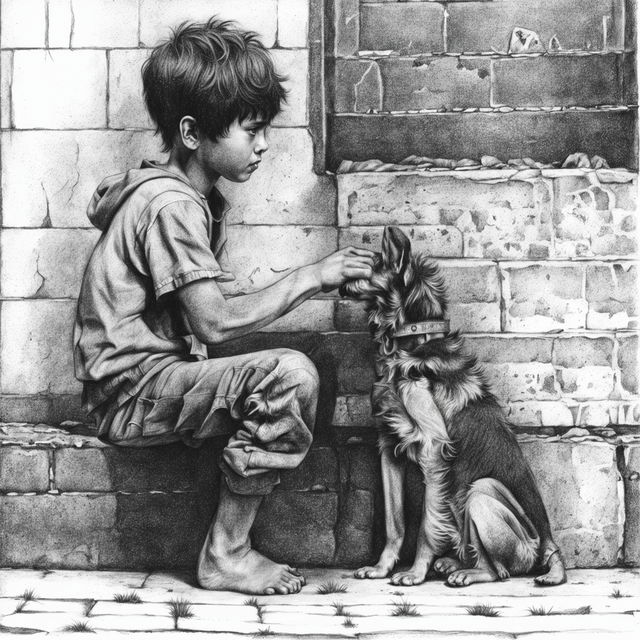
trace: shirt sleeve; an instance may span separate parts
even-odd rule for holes
[[[206,212],[196,203],[187,199],[182,199],[168,203],[162,207],[150,222],[145,234],[144,245],[145,254],[156,297],[157,298],[196,280],[208,278],[225,280],[227,275],[221,268],[216,259],[211,248],[211,240],[209,236]]]

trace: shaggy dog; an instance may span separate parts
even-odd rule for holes
[[[450,332],[445,316],[447,301],[443,278],[437,266],[422,255],[411,256],[410,240],[397,228],[387,226],[371,280],[350,281],[341,288],[341,295],[366,301],[371,333],[377,347],[376,369],[377,379],[372,392],[372,403],[378,426],[385,510],[386,544],[376,565],[359,568],[354,575],[360,578],[383,578],[389,575],[397,562],[405,531],[403,485],[407,459],[418,465],[424,481],[424,500],[414,562],[409,570],[393,573],[391,583],[398,585],[414,585],[423,582],[431,566],[452,586],[500,580],[538,570],[537,584],[558,585],[567,579],[559,549],[552,538],[547,513],[530,469],[476,359],[464,351],[464,342],[457,332]]]

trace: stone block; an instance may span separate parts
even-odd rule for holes
[[[104,565],[108,567],[126,567],[133,569],[158,567],[178,567],[193,566],[203,542],[206,530],[210,524],[209,518],[200,518],[197,496],[193,493],[143,493],[141,494],[118,494],[117,499],[117,514],[118,548],[109,556],[104,558]]]
[[[575,176],[557,177],[554,181],[554,206],[553,221],[555,240],[554,246],[557,257],[566,258],[596,256],[601,257],[634,256],[637,252],[637,185],[635,180],[619,184],[601,182],[595,173],[585,177]]]
[[[513,107],[566,106],[591,106],[603,104],[619,104],[622,100],[622,81],[618,72],[621,56],[613,54],[599,56],[577,57],[560,56],[552,57],[518,58],[495,60],[492,66],[492,106],[508,105]]]
[[[28,450],[10,446],[0,448],[0,493],[13,492],[23,493],[30,492],[43,492],[49,490],[49,456],[47,451],[39,449]]]
[[[577,369],[561,369],[557,371],[557,377],[561,387],[562,393],[579,400],[600,399],[606,399],[613,393],[615,381],[614,373],[611,367],[593,366],[587,366]]]
[[[493,392],[502,404],[513,401],[540,400],[554,400],[559,398],[559,391],[554,370],[551,364],[530,362],[526,363],[487,364],[483,366]]]
[[[640,446],[631,444],[624,447],[624,465],[622,473],[624,485],[625,505],[625,517],[623,559],[627,565],[640,565]]]
[[[72,335],[76,301],[21,300],[4,300],[0,310],[0,359],[2,366],[0,381],[0,392],[7,394],[55,394],[78,393],[81,385],[74,379]]]
[[[413,253],[424,253],[430,257],[441,258],[462,257],[463,247],[463,237],[459,230],[452,226],[437,226],[416,225],[400,227],[410,239]],[[354,246],[369,249],[373,251],[380,251],[384,227],[359,227],[351,226],[347,228],[339,230],[339,248]]]
[[[284,332],[299,331],[320,331],[325,332],[334,330],[334,310],[333,301],[329,300],[308,300],[303,303],[285,315],[265,327],[264,331]]]
[[[506,311],[506,330],[520,332],[543,332],[560,328],[568,329],[585,327],[587,303],[583,298],[584,268],[578,265],[556,265],[548,264],[514,265],[501,267],[501,273],[503,278],[504,296]]]
[[[468,336],[466,340],[467,350],[475,355],[481,363],[551,363],[553,340],[548,338],[540,337],[492,336]]]
[[[578,336],[558,338],[554,341],[553,361],[556,366],[567,368],[579,368],[593,366],[611,367],[613,354],[613,340],[605,336],[593,337]]]
[[[14,52],[13,65],[12,101],[13,124],[18,129],[69,129],[100,128],[106,126],[107,66],[106,51],[96,50],[21,50]],[[39,78],[38,99],[34,99],[33,78]]]
[[[81,396],[80,389],[74,394],[46,395],[39,394],[33,395],[0,395],[0,422],[19,422],[59,424],[66,420],[73,420],[84,422],[88,419],[86,414],[81,407]]]
[[[376,158],[386,162],[399,162],[410,155],[425,156],[433,158],[479,158],[484,155],[492,155],[504,159],[530,157],[542,162],[563,161],[578,148],[590,156],[597,155],[604,156],[612,167],[638,168],[637,155],[634,149],[635,115],[634,110],[566,110],[552,112],[516,111],[505,113],[439,113],[359,115],[335,114],[327,117],[328,138],[327,167],[335,171],[342,160],[360,161]]]
[[[617,362],[621,374],[620,381],[623,388],[626,392],[638,394],[638,335],[626,335],[622,334],[618,336],[618,347]]]
[[[372,410],[369,395],[348,395],[346,396],[337,396],[332,423],[332,424],[338,427],[367,426],[373,426]]]
[[[571,409],[565,401],[539,401],[505,402],[501,399],[499,400],[503,406],[505,414],[510,423],[518,427],[570,427],[574,426],[574,418]]]
[[[359,332],[368,332],[367,314],[364,304],[348,299],[342,299],[335,302],[335,322],[336,330],[340,331]]]
[[[123,49],[109,51],[109,86],[108,117],[109,125],[114,128],[135,128],[150,129],[154,127],[145,107],[141,72],[142,65],[149,55],[149,51],[144,49]]]
[[[360,9],[360,50],[392,50],[407,54],[427,52],[440,52],[446,50],[443,34],[444,7],[435,3],[389,3],[377,5],[363,4]]]
[[[3,531],[9,534],[0,537],[0,561],[3,566],[12,566],[74,568],[96,568],[101,565],[103,556],[112,552],[116,544],[113,529],[115,522],[116,500],[114,495],[99,495],[88,496],[68,495],[0,496],[0,519],[3,523]]]
[[[348,445],[343,449],[343,453],[346,453],[348,461],[348,488],[353,491],[358,490],[368,491],[376,495],[380,494],[381,488],[380,461],[376,445]]]
[[[284,85],[288,92],[286,104],[283,105],[283,111],[273,120],[273,125],[277,127],[289,127],[304,126],[308,124],[307,98],[308,90],[309,60],[309,53],[307,49],[295,50],[273,49],[272,54],[276,68],[279,73],[287,78]]]
[[[277,0],[263,0],[257,4],[254,0],[240,0],[230,3],[226,0],[163,0],[162,11],[158,11],[156,0],[140,0],[140,35],[141,45],[151,47],[170,36],[170,29],[176,27],[184,21],[203,22],[215,15],[218,19],[235,21],[244,29],[257,32],[265,46],[272,47],[275,43],[277,28]]]
[[[640,424],[640,403],[636,400],[629,401],[595,401],[584,402],[580,404],[579,411],[576,420],[576,425],[582,427],[595,427],[624,426],[628,425],[636,426]]]
[[[377,111],[382,109],[383,96],[382,79],[379,66],[375,60],[345,60],[339,59],[335,61],[334,80],[334,113],[366,113],[371,110]]]
[[[278,0],[278,6],[277,11],[278,18],[277,43],[279,47],[290,48],[305,48],[309,45],[307,41],[308,35],[309,13],[309,8],[307,3],[302,3],[297,0]]]
[[[334,24],[335,40],[334,51],[336,56],[349,56],[355,54],[359,48],[360,20],[360,10],[358,0],[337,0],[333,3],[334,9]]]
[[[353,490],[346,493],[342,501],[336,532],[336,553],[335,564],[339,566],[354,567],[359,566],[369,561],[373,557],[374,509],[374,503],[373,494],[366,490]]]
[[[3,49],[14,48],[36,48],[45,46],[46,28],[46,0],[2,0],[0,28],[1,30],[0,45]]]
[[[238,294],[261,289],[284,276],[287,272],[300,266],[314,262],[335,251],[337,247],[337,231],[327,227],[259,226],[235,225],[228,228],[228,241],[227,245],[229,269],[235,274],[236,280],[220,287],[228,294]]]
[[[74,17],[72,12],[73,6],[71,0],[48,0],[48,39],[50,48],[71,48],[71,37]]]
[[[3,51],[0,51],[0,102],[2,105],[2,109],[0,109],[0,128],[5,129],[11,127],[11,85],[12,81],[13,51]]]
[[[327,337],[326,349],[331,355],[336,364],[337,390],[339,394],[365,393],[369,392],[374,381],[374,346],[368,334],[343,334],[337,333]]]
[[[449,305],[448,310],[448,316],[451,322],[451,328],[459,331],[471,333],[498,333],[501,329],[501,315],[499,302],[490,303],[476,302],[464,303],[454,302]]]
[[[6,297],[67,298],[77,297],[85,267],[100,233],[96,230],[72,229],[2,229],[0,233],[0,293]]]
[[[384,91],[383,111],[401,111],[415,109],[445,109],[473,107],[488,107],[491,86],[490,61],[485,58],[447,58],[426,57],[405,59],[397,58],[380,59],[378,63],[381,71]]]
[[[128,131],[11,131],[2,133],[2,159],[3,227],[91,227],[86,215],[86,208],[97,185],[107,176],[140,166],[142,159],[161,159],[158,142],[150,132]]]
[[[106,458],[106,450],[89,448],[83,449],[64,448],[54,451],[54,476],[55,488],[61,491],[104,492],[114,490],[114,484],[111,479]],[[135,490],[142,490],[144,487],[136,487]]]
[[[552,441],[541,439],[531,439],[519,443],[532,469],[548,512],[555,539],[559,545],[569,568],[615,566],[623,523],[619,519],[620,508],[615,446],[601,442],[590,442]]]
[[[339,482],[338,464],[335,452],[332,448],[323,446],[313,446],[304,460],[297,469],[282,473],[279,490],[288,491],[337,491]]]
[[[637,267],[630,263],[588,265],[586,269],[586,299],[588,304],[587,327],[591,329],[621,329],[632,328],[630,320],[639,315],[637,306],[638,294]]]
[[[84,47],[136,47],[138,43],[138,0],[71,0],[72,4],[73,25],[71,41],[71,46],[75,48]]]
[[[544,0],[531,0],[525,3],[518,0],[503,0],[499,2],[457,2],[449,4],[448,39],[448,50],[456,52],[476,52],[507,51],[511,32],[516,27],[525,27],[538,33],[544,46],[548,47],[551,37],[556,35],[563,49],[597,50],[623,49],[624,23],[623,0],[608,0],[604,2],[588,0],[576,4],[575,0],[558,0],[550,4]],[[604,41],[603,17],[607,19],[607,39]]]
[[[270,148],[258,170],[253,175],[249,185],[232,183],[222,180],[218,184],[231,206],[228,217],[230,223],[284,225],[298,224],[309,225],[333,225],[335,218],[335,188],[331,177],[315,174],[312,169],[313,147],[310,135],[305,129],[273,129],[268,137]]]
[[[486,303],[497,302],[500,298],[500,285],[496,266],[487,262],[465,261],[447,262],[441,263],[449,298],[452,303]]]
[[[636,69],[637,69],[637,55],[635,51],[623,55],[622,71],[623,75],[623,92],[624,90],[623,101],[624,104],[638,104],[638,81]],[[633,20],[628,21],[633,23]]]
[[[275,491],[265,498],[255,522],[252,534],[252,540],[255,548],[276,562],[285,562],[294,566],[298,565],[327,566],[332,564],[335,552],[335,544],[334,529],[336,525],[338,513],[338,495],[332,492],[311,493],[305,492]]]

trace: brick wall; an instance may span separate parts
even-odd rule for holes
[[[399,224],[411,235],[414,246],[441,260],[451,295],[451,325],[461,330],[486,366],[500,400],[521,437],[548,504],[554,528],[572,567],[640,562],[637,435],[640,418],[637,354],[637,174],[627,170],[470,171],[342,174],[337,177],[312,171],[321,145],[322,2],[298,0],[162,0],[162,12],[152,0],[1,0],[2,212],[0,231],[0,422],[58,422],[83,419],[72,366],[71,329],[82,271],[97,236],[83,213],[92,191],[103,177],[160,155],[141,102],[139,68],[149,49],[174,23],[218,13],[257,30],[290,80],[290,105],[273,126],[267,160],[247,185],[221,185],[232,205],[228,262],[238,278],[224,287],[226,295],[239,295],[264,286],[285,271],[351,243],[377,249],[384,224]],[[179,453],[177,448],[138,457],[50,428],[12,425],[0,426],[0,520],[14,535],[0,540],[0,564],[55,566],[146,566],[154,556],[161,565],[190,564],[213,505],[212,450]],[[563,47],[587,49],[590,55],[523,58],[436,55],[415,68],[408,55],[356,57],[359,37],[407,37],[414,43],[435,42],[434,36],[411,30],[432,23],[418,18],[380,28],[376,12],[443,12],[440,2],[362,3],[335,0],[336,15],[344,16],[334,72],[327,59],[327,94],[353,113],[328,118],[330,126],[345,122],[344,141],[358,139],[362,160],[372,157],[372,141],[404,158],[416,131],[445,137],[448,122],[478,140],[489,140],[488,131],[513,138],[515,118],[531,131],[534,120],[560,150],[568,139],[562,122],[597,121],[615,144],[628,145],[635,110],[582,109],[463,113],[455,101],[484,95],[499,72],[508,77],[514,64],[544,67],[539,73],[557,79],[553,65],[594,65],[599,71],[574,93],[558,80],[544,99],[560,95],[569,102],[591,91],[607,103],[620,96],[620,76],[626,96],[636,76],[629,70],[629,24],[618,1],[596,3],[608,15],[607,54],[591,10],[567,25],[566,3],[520,2],[517,7],[538,7],[536,28],[545,39],[556,33]],[[308,353],[320,370],[323,387],[315,446],[305,463],[270,497],[258,523],[256,541],[265,551],[290,562],[358,564],[372,558],[381,541],[381,500],[368,394],[373,378],[371,345],[361,307],[332,293],[318,295],[259,334],[217,347],[218,356],[285,344]],[[448,3],[447,38],[477,38],[503,48],[504,13],[511,0]],[[426,72],[450,111],[402,116],[360,113],[379,93],[380,77],[394,83],[385,100],[417,100],[408,76]],[[454,135],[439,155],[459,158]],[[476,29],[454,27],[457,11]],[[177,473],[158,473],[169,458],[176,464]],[[52,524],[47,532],[34,524],[34,514]],[[500,157],[529,155],[509,152],[508,144],[495,152]],[[138,544],[141,529],[148,532],[151,547]],[[481,8],[496,22],[476,18]],[[433,126],[420,118],[444,116]]]
[[[410,155],[457,158],[478,158],[486,153],[503,159],[529,157],[542,162],[562,161],[574,151],[602,155],[614,166],[637,167],[637,86],[635,74],[635,0],[427,0],[407,2],[400,0],[334,0],[328,22],[328,131],[326,165],[335,169],[341,161],[377,158],[392,163]],[[515,27],[536,31],[546,52],[509,54],[510,35]]]

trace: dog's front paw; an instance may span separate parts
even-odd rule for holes
[[[390,582],[395,585],[402,586],[410,586],[420,584],[425,581],[426,573],[427,572],[412,570],[398,572],[392,575]]]
[[[448,575],[457,570],[461,568],[461,563],[455,558],[445,556],[436,560],[434,564],[434,568],[436,572],[440,575]]]
[[[390,571],[391,570],[378,565],[374,566],[368,566],[357,569],[354,573],[354,577],[361,579],[378,579],[387,577]]]

